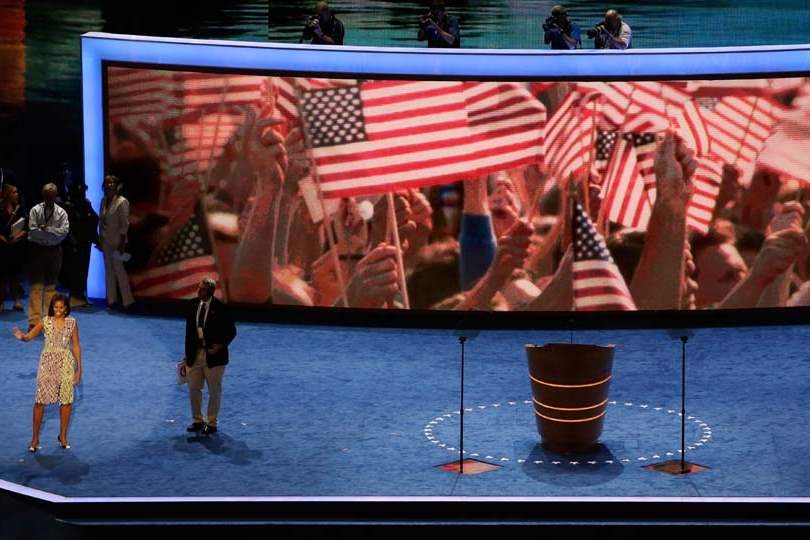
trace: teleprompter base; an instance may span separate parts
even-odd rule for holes
[[[468,458],[463,460],[464,461],[456,460],[435,467],[441,470],[457,474],[472,475],[498,470],[502,466]],[[463,471],[461,466],[463,462]]]
[[[681,460],[676,459],[641,467],[646,470],[665,473],[673,475],[678,475],[694,473],[698,473],[709,469],[709,467],[697,464],[686,462],[682,465]]]

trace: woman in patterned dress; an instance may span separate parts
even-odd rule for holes
[[[82,367],[78,328],[75,318],[69,316],[70,310],[69,303],[64,295],[56,294],[51,301],[47,316],[24,335],[20,328],[14,327],[13,334],[19,341],[29,341],[44,331],[45,341],[38,367],[35,403],[33,409],[33,435],[28,450],[35,453],[39,446],[39,434],[45,405],[60,402],[60,432],[58,438],[61,448],[70,448],[67,438],[67,431],[74,395],[74,385],[80,384]]]

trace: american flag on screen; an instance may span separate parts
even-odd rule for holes
[[[470,129],[480,138],[485,138],[489,147],[501,149],[501,170],[542,162],[544,137],[546,119],[546,108],[521,83],[505,82],[465,82],[463,89]]]
[[[687,147],[695,151],[697,157],[701,157],[706,156],[711,154],[711,139],[708,128],[704,119],[700,112],[700,108],[698,104],[693,101],[687,101],[676,107],[670,112],[672,121],[673,128],[681,137]]]
[[[552,88],[559,83],[552,81],[536,81],[529,84],[529,90],[533,96],[537,96],[541,93],[546,91]]]
[[[771,137],[767,140],[759,157],[758,164],[774,171],[783,176],[801,181],[805,184],[810,184],[810,120],[787,121],[781,125]]]
[[[163,121],[176,108],[176,84],[173,72],[152,69],[109,67],[107,71],[107,97],[108,117],[111,125],[123,119],[131,119],[137,122],[142,120],[158,123]]]
[[[271,77],[271,87],[274,95],[277,110],[281,117],[290,123],[294,123],[298,122],[299,116],[299,110],[298,97],[302,92],[320,89],[333,88],[344,86],[354,86],[358,81],[354,79],[301,78],[287,77]]]
[[[701,157],[698,161],[698,166],[692,180],[693,190],[687,208],[686,222],[688,229],[703,235],[708,233],[716,205],[722,178],[722,163],[714,159]]]
[[[185,173],[197,173],[206,171],[213,162],[221,156],[228,142],[244,121],[244,115],[224,113],[220,114],[209,114],[199,117],[195,122],[187,122],[176,126],[178,139],[173,146],[168,156],[168,162],[173,175],[180,176]]]
[[[571,92],[560,105],[546,124],[545,145],[545,164],[552,177],[558,180],[566,178],[570,175],[578,176],[583,173],[589,162],[595,158],[595,144],[597,135],[596,122],[600,115],[600,106],[597,102],[599,96],[594,94],[584,95],[577,92]]]
[[[643,177],[640,172],[637,154],[632,135],[624,135],[617,141],[607,168],[605,180],[602,185],[604,215],[611,221],[627,227],[646,229],[651,213],[652,205]]]
[[[573,279],[574,309],[580,311],[623,310],[636,310],[632,296],[622,276],[609,253],[603,238],[599,235],[590,219],[578,202],[574,207],[573,224],[573,244],[574,248]]]
[[[525,125],[511,133],[500,121],[497,114],[490,115],[489,101],[467,102],[479,91],[487,92],[490,87],[480,86],[465,93],[464,83],[433,81],[368,81],[352,86],[306,91],[301,94],[301,114],[307,129],[322,192],[325,197],[332,198],[383,192],[475,177],[525,163],[537,162],[542,158],[540,132],[535,125]],[[518,104],[523,113],[539,119],[540,109]],[[498,88],[495,100],[501,104],[502,88]]]
[[[210,167],[211,163],[221,156],[227,143],[245,120],[245,107],[252,107],[258,114],[269,101],[269,81],[267,77],[255,76],[185,72],[175,73],[178,86],[177,96],[181,104],[178,121],[174,124],[178,132],[177,140],[168,158],[174,176],[204,171]]]
[[[700,156],[708,154],[710,150],[710,141],[707,129],[697,107],[683,86],[675,82],[665,83],[649,81],[639,82],[587,82],[577,83],[577,87],[580,92],[592,92],[600,95],[603,116],[600,120],[600,127],[606,130],[618,130],[626,132],[654,133],[673,128],[683,138],[686,144]]]
[[[593,162],[592,171],[600,180],[603,184],[607,170],[607,167],[617,140],[620,135],[619,131],[609,131],[598,129],[595,144],[595,157]]]
[[[759,157],[759,164],[777,172],[786,177],[793,178],[810,185],[810,82],[801,86],[797,95],[792,103],[792,109],[777,127],[771,137],[767,140]]]
[[[706,123],[711,141],[712,154],[722,161],[735,166],[742,170],[742,179],[747,182],[753,172],[755,163],[767,140],[771,135],[779,120],[784,116],[785,107],[767,97],[757,96],[727,96],[720,98],[713,97],[705,98],[698,98],[701,113]]]
[[[143,272],[130,275],[133,291],[136,296],[186,299],[195,297],[198,285],[202,278],[209,277],[220,281],[204,215],[200,204],[197,204],[189,219],[168,242],[161,246],[152,266]]]
[[[710,96],[718,97],[732,94],[761,95],[779,95],[794,91],[801,87],[805,79],[800,77],[787,77],[772,79],[746,79],[689,81],[687,85],[687,91],[697,96],[703,97]]]
[[[638,165],[638,169],[645,187],[650,203],[654,203],[656,196],[656,181],[654,171],[654,164],[657,147],[656,137],[654,133],[634,133],[626,133],[625,136],[632,144],[636,152],[636,160]]]
[[[178,85],[178,96],[182,101],[182,110],[181,117],[189,117],[193,119],[202,114],[233,112],[237,106],[252,106],[260,108],[269,102],[269,78],[262,76],[206,73],[187,72],[176,72],[176,78]]]
[[[664,87],[658,83],[624,82],[581,82],[576,85],[578,91],[584,93],[595,93],[600,95],[604,120],[609,128],[623,130],[627,124],[629,119],[645,119],[656,124],[660,130],[667,129],[669,122],[666,116],[669,95],[664,93]],[[632,130],[639,130],[636,125]]]

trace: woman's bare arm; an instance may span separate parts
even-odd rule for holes
[[[15,326],[12,331],[15,338],[21,341],[29,341],[33,339],[38,336],[41,332],[43,328],[43,324],[40,320],[33,328],[31,328],[28,332],[24,334],[19,328]]]

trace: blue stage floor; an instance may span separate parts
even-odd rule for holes
[[[611,396],[600,450],[583,458],[562,458],[539,448],[524,350],[525,343],[569,342],[570,332],[486,331],[467,345],[465,440],[468,455],[503,465],[498,471],[463,478],[433,468],[458,456],[458,342],[451,331],[336,328],[240,323],[225,381],[219,434],[208,438],[188,436],[184,429],[190,422],[186,387],[174,384],[174,364],[182,355],[183,320],[140,317],[95,311],[75,313],[80,325],[85,371],[70,430],[71,451],[57,447],[58,407],[48,408],[41,438],[44,448],[34,455],[28,453],[36,368],[42,342],[18,343],[11,335],[11,325],[25,323],[20,313],[0,314],[0,358],[4,375],[0,379],[0,479],[68,496],[600,496],[810,497],[810,413],[806,404],[810,382],[810,326],[699,330],[688,346],[688,459],[712,469],[680,478],[641,470],[642,465],[679,457],[680,345],[661,331],[586,331],[573,334],[574,343],[617,344]]]

